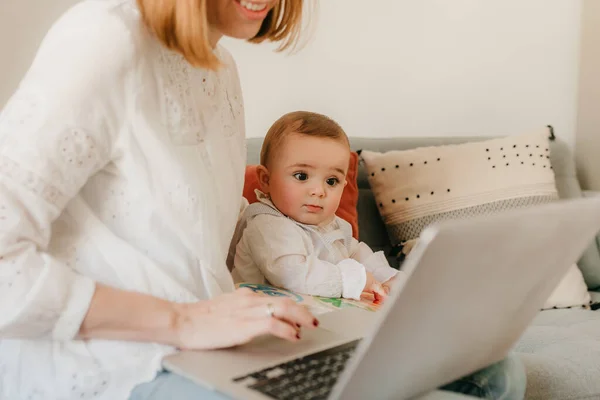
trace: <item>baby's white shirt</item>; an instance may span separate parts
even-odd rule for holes
[[[329,297],[339,297],[359,299],[366,283],[366,271],[371,272],[378,281],[382,283],[397,275],[399,271],[390,267],[382,251],[374,252],[364,243],[352,238],[350,224],[337,216],[332,222],[322,226],[304,225],[282,215],[264,193],[256,191],[259,202],[247,207],[242,222],[243,233],[237,245],[233,273],[234,279],[238,282],[267,283],[300,293]]]

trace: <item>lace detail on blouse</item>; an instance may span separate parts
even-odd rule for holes
[[[206,137],[206,133],[213,124],[217,123],[224,137],[230,137],[240,132],[240,122],[243,118],[243,100],[238,92],[230,94],[231,82],[238,76],[230,76],[236,72],[224,67],[217,71],[195,68],[188,63],[183,56],[167,49],[159,48],[159,55],[160,66],[164,71],[164,78],[162,82],[162,89],[165,95],[164,112],[170,139],[175,145],[194,145],[202,143]],[[218,48],[215,51],[221,60],[225,55]],[[195,87],[201,89],[202,94],[191,89]]]
[[[0,155],[0,176],[11,181],[16,185],[27,189],[48,203],[60,209],[80,188],[91,174],[101,167],[109,156],[107,146],[109,139],[102,132],[105,128],[100,120],[99,111],[92,111],[86,115],[74,115],[66,114],[56,118],[49,112],[48,99],[33,86],[20,87],[0,115],[0,143],[4,150]],[[55,120],[62,117],[66,119],[75,117],[79,123],[98,127],[99,131],[95,138],[85,128],[65,125]],[[98,137],[104,142],[99,147],[96,142]],[[42,153],[51,154],[51,157],[41,157]]]
[[[14,182],[25,187],[48,203],[56,207],[60,207],[61,205],[65,204],[68,199],[58,188],[45,182],[38,176],[32,172],[22,168],[15,162],[3,156],[0,156],[0,175],[12,180]],[[0,220],[4,220],[7,215],[0,215]]]
[[[160,53],[159,60],[165,72],[162,83],[162,88],[164,95],[164,110],[167,130],[172,143],[178,145],[193,145],[201,143],[205,140],[206,132],[201,116],[199,112],[199,108],[195,101],[192,90],[192,73],[193,67],[179,54],[164,48],[159,48]]]

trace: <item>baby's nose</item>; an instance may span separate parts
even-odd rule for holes
[[[316,184],[311,189],[311,194],[314,196],[323,196],[325,192],[325,190],[324,185],[320,184]]]

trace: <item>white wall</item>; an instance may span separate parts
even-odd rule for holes
[[[305,109],[326,113],[338,120],[352,136],[512,134],[541,125],[553,124],[558,134],[572,143],[575,129],[581,0],[379,0],[371,2],[362,0],[318,0],[319,4],[317,29],[309,45],[296,55],[275,54],[270,45],[255,45],[229,40],[222,41],[235,55],[240,68],[246,103],[248,136],[262,136],[277,117],[290,110]],[[0,108],[4,104],[25,72],[45,31],[59,14],[76,0],[0,0]]]
[[[70,5],[75,4],[78,0],[0,0],[0,110],[14,91],[31,63],[40,42],[51,25]]]
[[[596,0],[584,0],[582,6],[582,30],[579,79],[578,117],[575,146],[575,154],[579,181],[584,190],[591,190],[600,191],[600,149],[600,137],[598,133],[600,128],[600,114],[597,109],[600,102],[600,42],[600,2]]]
[[[238,60],[246,102],[248,136],[263,136],[273,120],[289,110],[305,109],[326,113],[338,120],[351,136],[375,136],[512,134],[551,123],[558,134],[572,144],[575,130],[581,0],[378,0],[373,2],[353,0],[321,0],[317,30],[310,45],[296,55],[288,56],[273,53],[269,45],[258,46],[231,40],[223,41]]]

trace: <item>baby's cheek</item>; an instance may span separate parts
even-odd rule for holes
[[[281,208],[285,208],[287,212],[287,210],[297,205],[299,201],[298,191],[292,187],[288,186],[289,187],[282,187],[279,192],[279,196],[281,204]]]
[[[329,199],[331,206],[337,209],[341,201],[342,194],[342,190],[336,190],[336,191],[333,195],[329,197]]]

